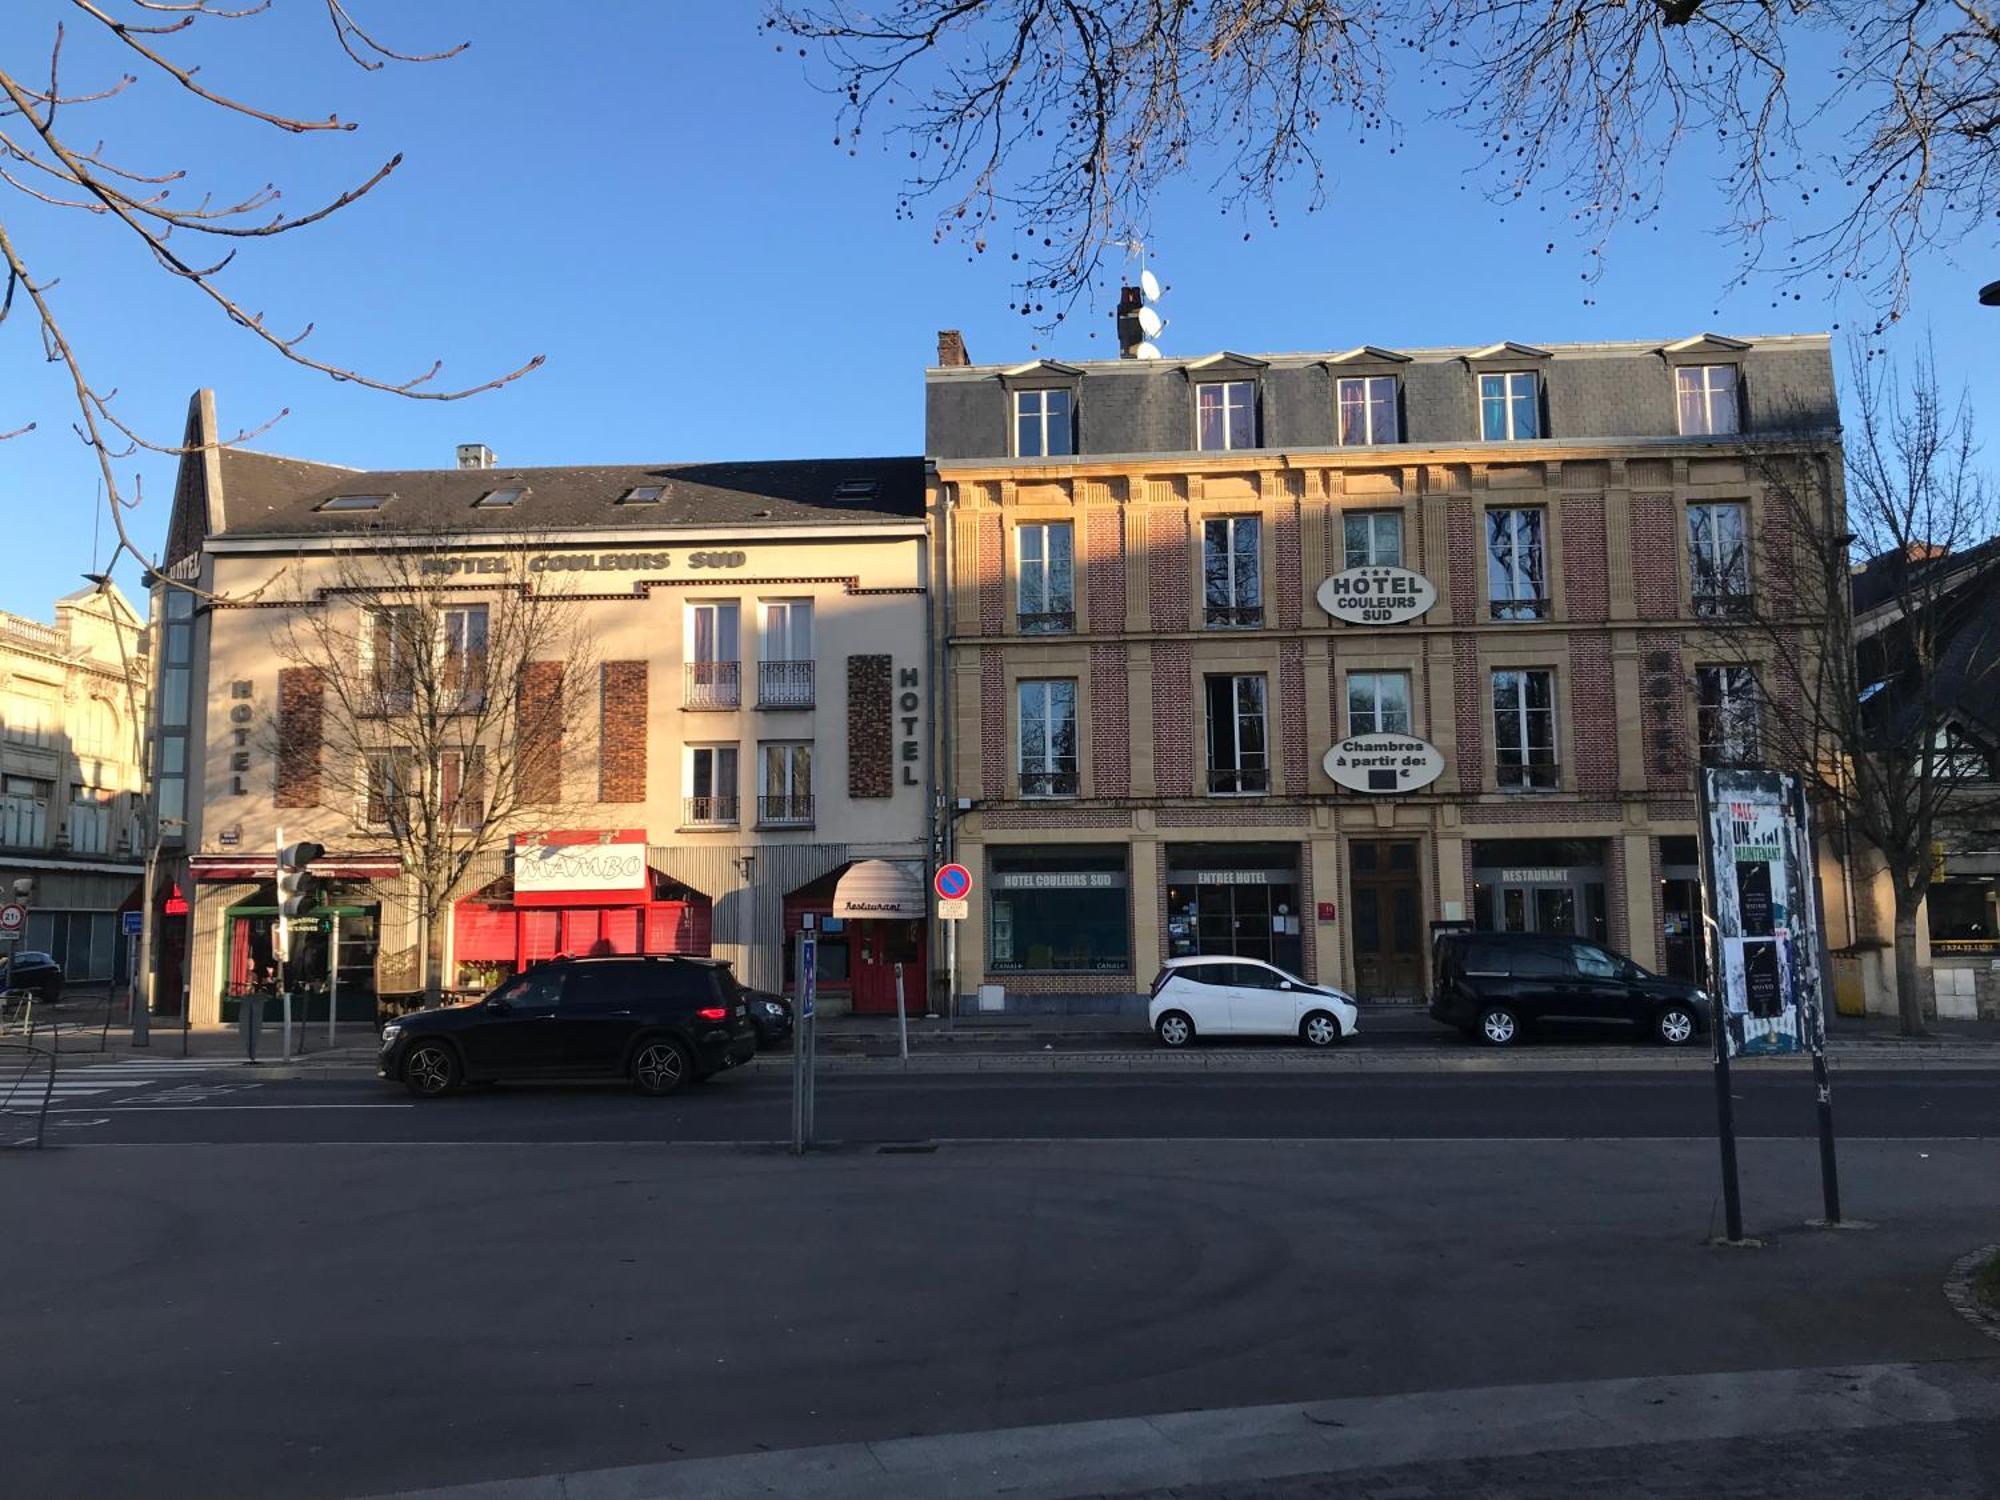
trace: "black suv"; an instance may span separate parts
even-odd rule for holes
[[[1434,987],[1429,1007],[1430,1017],[1495,1046],[1511,1046],[1525,1028],[1546,1021],[1630,1027],[1672,1046],[1686,1045],[1708,1028],[1708,998],[1693,984],[1652,974],[1605,947],[1571,936],[1454,930],[1438,934],[1434,944]]]
[[[422,1097],[439,1096],[468,1081],[622,1076],[646,1094],[660,1095],[751,1059],[758,1041],[743,992],[726,963],[676,956],[560,959],[518,974],[473,1004],[416,1012],[384,1025],[377,1073]]]

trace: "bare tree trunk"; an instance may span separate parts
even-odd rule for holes
[[[1918,954],[1917,924],[1918,905],[1899,890],[1894,925],[1895,972],[1900,1032],[1907,1036],[1925,1035],[1923,999]]]

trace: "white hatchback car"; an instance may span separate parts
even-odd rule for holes
[[[1168,1047],[1185,1047],[1197,1036],[1265,1036],[1298,1038],[1315,1047],[1330,1047],[1355,1032],[1358,1010],[1352,997],[1336,989],[1311,985],[1281,969],[1254,959],[1225,956],[1200,956],[1169,959],[1154,981],[1148,1015],[1157,1038]]]

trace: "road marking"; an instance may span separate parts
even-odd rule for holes
[[[94,1142],[91,1149],[216,1149],[227,1147],[262,1149],[367,1149],[537,1147],[567,1149],[788,1150],[790,1139],[670,1139],[616,1138],[557,1140],[543,1139],[410,1139],[387,1137],[375,1140],[167,1141]],[[938,1146],[988,1145],[1145,1146],[1286,1145],[1320,1147],[1331,1145],[1464,1146],[1473,1145],[1688,1145],[1713,1150],[1711,1136],[1641,1137],[1558,1137],[1520,1138],[1470,1137],[1126,1138],[932,1138]],[[1912,1147],[1961,1144],[2000,1145],[2000,1136],[1945,1136],[1895,1137],[1843,1136],[1842,1145]],[[815,1154],[842,1149],[908,1144],[907,1140],[855,1140],[818,1142]],[[1812,1136],[1737,1136],[1741,1144],[1795,1144]],[[370,1106],[247,1106],[238,1108],[409,1108],[415,1105]]]
[[[51,1114],[88,1113],[96,1109],[111,1109],[122,1113],[139,1112],[230,1112],[282,1110],[332,1110],[407,1109],[417,1107],[413,1102],[344,1103],[304,1102],[280,1104],[160,1104],[115,1101],[85,1109],[51,1109]]]

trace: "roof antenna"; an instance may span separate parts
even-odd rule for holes
[[[1125,244],[1129,258],[1139,261],[1137,282],[1122,285],[1116,315],[1121,358],[1155,361],[1163,356],[1154,341],[1167,324],[1155,307],[1162,294],[1162,285],[1146,264],[1146,249],[1143,240],[1133,239]]]

